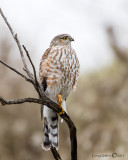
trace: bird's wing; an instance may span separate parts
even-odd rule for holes
[[[40,80],[44,88],[44,92],[46,90],[47,86],[47,74],[45,68],[46,70],[45,65],[45,64],[47,60],[51,49],[49,47],[44,53],[41,60],[40,64],[39,73]]]
[[[51,80],[54,80],[54,83],[51,83],[55,85],[55,82],[57,85],[58,80],[61,78],[62,74],[62,73],[61,69],[60,69],[62,65],[58,59],[57,60],[57,56],[59,53],[58,49],[54,49],[48,48],[43,55],[40,63],[40,70],[39,72],[40,80],[45,90],[47,89],[48,84],[50,85]]]
[[[51,49],[49,47],[44,53],[41,60],[39,70],[39,75],[41,83],[45,92],[46,88],[47,90],[47,77],[45,77],[45,71],[44,73],[45,69],[44,67],[43,69],[44,64],[46,61],[48,57],[49,53]],[[41,105],[41,120],[43,117],[43,105]]]

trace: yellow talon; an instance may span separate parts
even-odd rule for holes
[[[62,110],[59,114],[58,112],[58,115],[64,114],[65,112],[63,108],[62,108],[62,97],[60,94],[58,94],[57,99],[58,104],[60,107],[61,108],[63,109]]]
[[[63,108],[62,107],[62,111],[56,114],[61,115],[65,113],[65,112]]]
[[[62,96],[59,94],[58,93],[57,100],[59,106],[62,105]]]

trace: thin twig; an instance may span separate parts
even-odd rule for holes
[[[28,69],[27,66],[24,55],[23,56],[23,51],[19,40],[17,36],[17,33],[14,37],[15,40],[19,49],[21,56],[24,67],[24,69],[29,77],[32,79],[33,79],[33,75],[31,73]]]
[[[1,63],[10,69],[15,72],[19,75],[24,78],[28,81],[30,81],[30,79],[26,77],[26,76],[22,74],[14,68],[10,66],[4,62],[0,60],[0,64]]]
[[[40,94],[40,89],[42,94],[44,97],[43,90],[44,89],[41,89],[40,85],[37,80],[36,84],[35,81],[34,81],[30,78],[29,78],[18,71],[14,68],[10,66],[4,62],[0,60],[0,63],[7,67],[11,70],[18,74],[19,75],[27,81],[28,81],[33,84],[34,88],[35,88],[39,95],[39,97],[41,97]]]
[[[24,45],[22,45],[24,50],[25,51],[28,58],[32,67],[34,75],[34,84],[35,82],[34,86],[39,95],[39,97],[41,97],[40,90],[41,92],[40,87],[41,87],[37,79],[36,70],[34,65],[29,54],[29,53]],[[42,93],[44,96],[43,92]],[[43,91],[43,90],[42,89],[42,91]]]
[[[25,51],[30,62],[32,66],[34,74],[35,82],[38,84],[36,72],[35,66],[34,65],[29,54],[29,53],[24,45],[22,45]]]
[[[12,34],[13,38],[14,37],[14,33],[13,30],[9,24],[6,17],[5,17],[1,8],[0,9],[0,13],[3,18],[9,29]]]
[[[8,27],[14,39],[17,44],[19,50],[22,60],[25,70],[28,76],[33,79],[33,77],[29,70],[28,70],[25,59],[24,57],[22,48],[19,40],[17,36],[17,34],[15,34],[11,26],[7,20],[7,19],[4,15],[2,10],[0,7],[0,13]]]

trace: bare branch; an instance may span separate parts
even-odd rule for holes
[[[10,66],[4,62],[0,60],[0,64],[1,63],[7,67],[11,70],[13,71],[22,77],[27,81],[28,81],[33,84],[33,81],[32,80],[21,73],[14,68]]]
[[[70,134],[71,148],[71,160],[77,160],[77,139],[76,132],[76,128],[73,122],[67,114],[66,113],[62,115],[61,114],[61,118],[63,118],[67,124],[69,128]]]
[[[52,154],[53,153],[55,159],[58,160],[62,160],[60,156],[55,147],[52,146],[51,149]]]
[[[25,102],[33,103],[42,104],[47,106],[52,109],[57,113],[61,112],[62,109],[54,102],[49,99],[50,98],[44,97],[44,99],[28,98],[21,99],[15,100],[6,100],[1,97],[0,96],[0,101],[2,105],[7,105],[18,104],[27,103]],[[76,128],[74,124],[68,115],[66,113],[62,115],[59,116],[65,120],[69,127],[70,134],[71,146],[71,160],[77,160],[77,145],[76,132]],[[54,153],[54,157],[59,157],[59,153],[53,148],[51,148],[52,153]],[[58,158],[57,160],[59,160]]]
[[[24,75],[22,74],[18,71],[4,62],[0,60],[0,64],[1,63],[10,69],[18,74],[22,77],[26,79],[27,81],[28,78]]]
[[[50,108],[54,110],[54,111],[58,113],[62,111],[62,110],[59,106],[59,105],[52,101],[48,98],[47,97],[43,97],[43,99],[30,98],[26,98],[15,100],[6,100],[1,97],[0,96],[0,101],[2,105],[6,105],[19,104],[28,102],[31,103],[35,103],[44,105],[48,105],[49,107]]]
[[[23,47],[25,51],[30,62],[32,66],[34,74],[35,82],[38,83],[37,78],[35,67],[28,52],[25,46],[23,44]]]
[[[14,32],[12,28],[7,20],[7,19],[4,15],[2,10],[0,7],[0,13],[8,27],[15,41],[16,42],[19,49],[19,50],[22,60],[24,67],[25,70],[28,76],[33,79],[33,76],[28,69],[26,63],[23,53],[23,51],[19,40],[16,33],[15,35]]]
[[[28,76],[28,77],[25,76],[15,69],[11,67],[2,61],[0,59],[0,63],[1,63],[18,74],[24,78],[28,81],[32,83],[39,95],[40,99],[32,98],[27,98],[15,100],[6,100],[1,97],[0,96],[0,101],[2,105],[6,105],[19,104],[28,102],[31,103],[35,103],[45,105],[50,108],[54,110],[57,113],[61,112],[62,110],[59,106],[59,105],[52,101],[48,98],[45,95],[43,90],[43,86],[37,81],[36,72],[35,68],[28,52],[24,46],[23,47],[25,51],[32,66],[34,74],[34,77],[33,75],[29,70],[27,67],[27,65],[24,57],[22,48],[19,40],[16,33],[15,35],[14,32],[12,29],[12,28],[8,22],[6,17],[4,15],[1,9],[0,8],[0,13],[8,27],[19,49],[19,50],[22,60],[24,66],[24,70],[25,70]],[[61,114],[60,117],[64,119],[67,124],[69,128],[70,133],[71,149],[71,160],[77,160],[77,143],[76,132],[76,128],[74,124],[70,118],[65,112],[62,116]],[[53,147],[51,147],[51,151],[53,155],[56,160],[61,160],[61,158],[57,150]]]
[[[21,104],[27,102],[32,103],[36,103],[40,104],[43,102],[39,99],[31,98],[27,98],[15,100],[6,100],[1,97],[0,96],[0,101],[2,105],[8,105],[17,104]]]
[[[24,55],[23,56],[23,51],[19,40],[17,36],[17,33],[14,37],[15,40],[19,49],[21,56],[24,67],[24,69],[29,77],[32,79],[33,79],[33,75],[31,73],[28,69],[27,66]]]
[[[13,37],[14,37],[14,33],[11,27],[8,22],[6,17],[4,15],[1,8],[0,9],[0,13],[8,27]]]

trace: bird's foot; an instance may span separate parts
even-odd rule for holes
[[[64,109],[62,107],[62,98],[61,94],[58,94],[57,99],[58,104],[62,110],[62,111],[57,114],[60,115],[61,115],[65,113]]]

